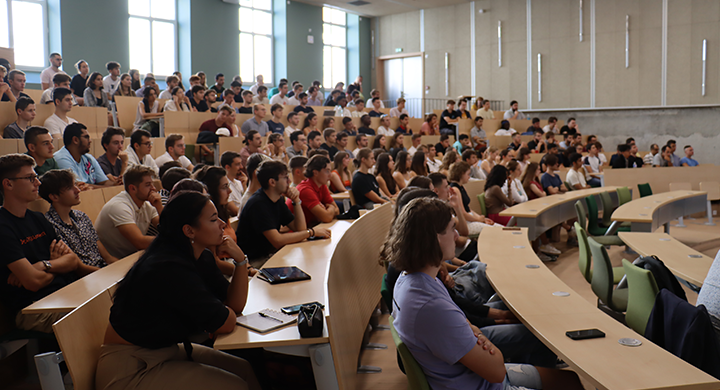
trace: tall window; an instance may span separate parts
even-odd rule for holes
[[[347,61],[347,24],[346,13],[332,8],[323,7],[323,83],[326,88],[332,89],[339,82],[346,83]]]
[[[239,73],[244,82],[253,83],[256,75],[263,75],[265,82],[273,81],[273,48],[272,35],[273,29],[272,0],[240,0],[239,15],[239,62],[240,66]]]
[[[46,20],[47,13],[45,0],[0,0],[0,47],[14,47],[15,65],[24,69],[41,68],[47,66],[48,50]]]
[[[128,0],[129,24],[129,40],[130,44],[129,51],[130,68],[137,69],[142,73],[152,73],[157,77],[170,75],[177,70],[176,32],[177,28],[175,0]]]

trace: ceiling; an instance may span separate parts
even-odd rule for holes
[[[451,5],[469,3],[469,0],[366,0],[369,4],[358,6],[348,4],[354,0],[298,0],[301,2],[319,6],[325,5],[338,8],[348,12],[368,17],[375,17],[401,13],[421,10],[422,9],[432,8]]]

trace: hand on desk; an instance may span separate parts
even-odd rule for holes
[[[313,227],[314,232],[314,236],[312,237],[325,238],[330,238],[331,236],[331,230],[326,228],[319,227],[315,227],[314,229]]]

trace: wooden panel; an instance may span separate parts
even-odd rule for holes
[[[378,265],[380,249],[386,237],[393,214],[393,206],[386,204],[359,218],[346,232],[333,253],[328,272],[326,319],[328,326],[330,341],[339,387],[343,389],[355,389],[356,385],[357,367],[363,336],[371,316],[380,299],[380,289],[385,269]]]
[[[25,93],[33,99],[36,103],[36,105],[39,105],[40,100],[42,96],[43,90],[25,89],[23,92]]]
[[[242,138],[234,137],[221,137],[219,140],[219,150],[220,156],[227,151],[233,151],[239,153],[241,149],[245,146]],[[289,145],[289,141],[286,140],[286,145]]]
[[[125,129],[127,136],[131,134],[136,116],[138,104],[142,99],[138,97],[127,97],[117,96],[115,99],[118,121],[121,128]]]
[[[14,103],[10,102],[0,102],[0,131],[4,131],[5,127],[15,121],[17,117],[14,110]]]
[[[50,204],[42,198],[39,198],[34,201],[29,203],[28,205],[28,209],[34,211],[39,212],[45,214],[49,210]]]
[[[618,187],[609,187],[605,187],[585,189],[572,191],[560,194],[551,195],[521,203],[504,210],[500,214],[501,216],[531,218],[537,218],[540,214],[544,213],[557,206],[570,202],[574,204],[578,200],[583,199],[590,195],[595,195],[604,192],[615,192]]]
[[[685,199],[699,196],[706,197],[706,192],[681,190],[683,191],[675,191],[658,193],[631,201],[620,206],[613,212],[612,219],[614,221],[646,223],[653,223],[655,215],[658,210],[671,203]],[[673,218],[681,217],[683,215],[675,215]]]
[[[113,197],[123,191],[124,191],[124,186],[114,186],[112,187],[108,187],[102,188],[103,195],[105,202],[106,203],[110,201]]]
[[[470,202],[469,207],[474,211],[480,215],[482,215],[480,205],[477,199],[477,195],[484,193],[485,180],[472,180],[464,185],[464,187],[468,194],[470,198]]]
[[[75,207],[76,209],[85,212],[94,224],[96,219],[103,207],[106,202],[103,193],[103,189],[92,189],[94,190],[84,191],[80,192],[80,199],[81,203]]]
[[[16,140],[12,139],[0,139],[0,155],[5,155],[9,154],[18,153],[18,144]]]
[[[649,183],[654,193],[666,192],[670,190],[669,183],[674,182],[689,182],[695,190],[699,189],[699,183],[703,181],[717,181],[717,166],[711,165],[702,165],[695,167],[652,167],[637,169],[604,169],[604,179],[605,185],[618,186],[626,186],[630,188],[636,188],[637,183]],[[633,196],[636,198],[640,197],[638,191],[633,191]]]
[[[699,186],[700,190],[708,193],[708,200],[714,201],[715,200],[720,200],[720,183],[712,181],[714,182],[700,182]]]

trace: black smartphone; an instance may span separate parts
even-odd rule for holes
[[[567,331],[566,336],[574,340],[581,340],[586,339],[601,338],[605,337],[605,333],[597,329],[587,329],[585,330]]]
[[[324,309],[324,305],[316,301],[316,302],[307,303],[290,306],[281,308],[281,311],[287,315],[291,315],[299,313],[301,307],[306,305],[315,304],[319,305],[322,309]]]

